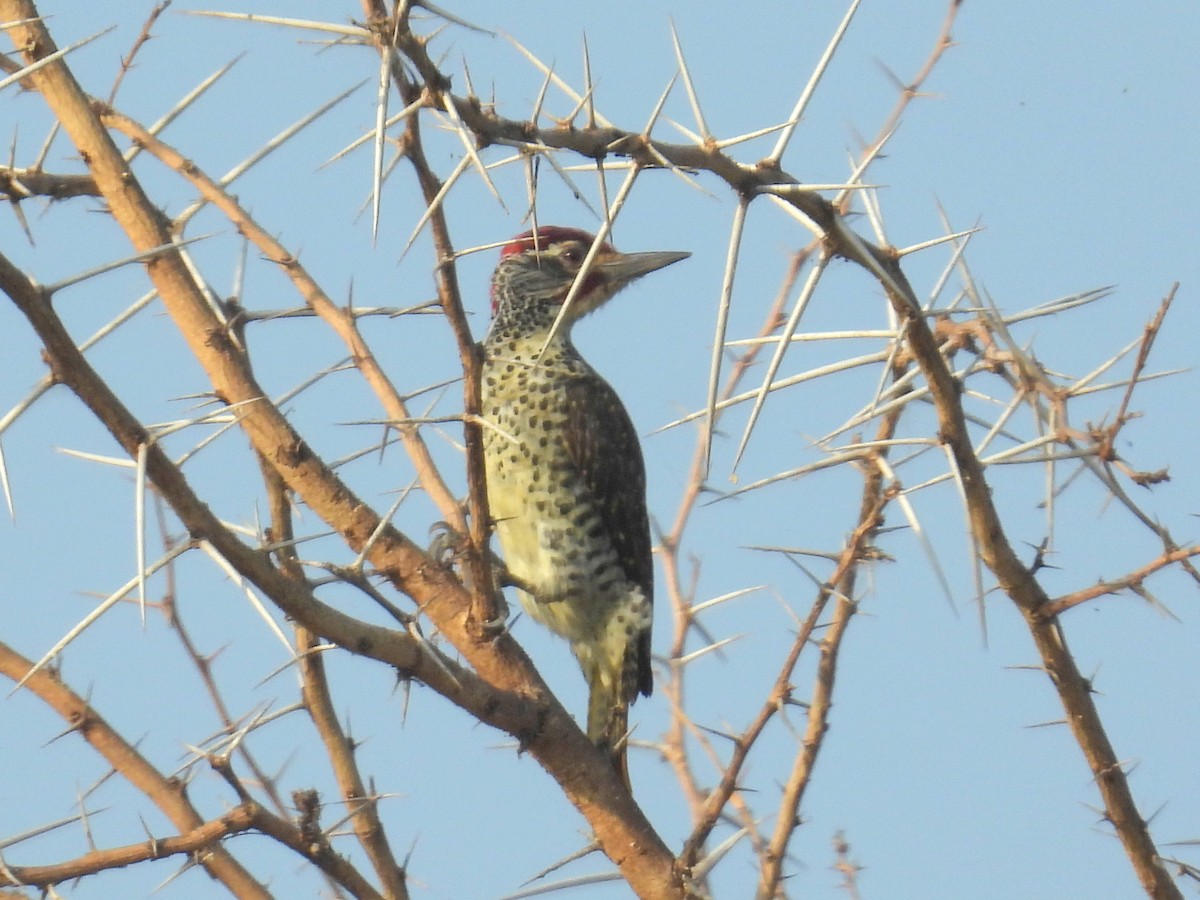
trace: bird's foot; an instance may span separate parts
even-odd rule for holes
[[[432,538],[429,549],[430,555],[442,565],[456,570],[466,587],[471,590],[473,586],[468,567],[460,565],[464,550],[468,545],[468,538],[445,521],[437,521],[430,528]],[[486,637],[494,639],[507,631],[511,613],[503,594],[503,587],[510,585],[522,586],[510,575],[502,560],[488,550],[493,582],[493,600],[495,615],[479,625]]]
[[[442,519],[430,525],[429,532],[431,536],[428,552],[438,563],[448,568],[453,567],[467,543],[466,536]]]
[[[471,544],[468,536],[457,530],[446,521],[436,521],[429,527],[431,538],[428,552],[438,563],[447,568],[462,570],[466,568],[460,564]],[[497,591],[506,584],[502,576],[505,571],[503,562],[488,547],[487,551]],[[468,578],[464,572],[464,582]]]

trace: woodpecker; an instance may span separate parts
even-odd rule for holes
[[[492,324],[485,340],[481,380],[484,450],[490,511],[511,583],[518,586],[522,605],[533,618],[568,640],[589,686],[587,734],[607,754],[628,788],[629,780],[625,751],[629,704],[652,691],[651,650],[653,576],[644,463],[635,427],[615,391],[582,357],[571,342],[571,326],[637,278],[690,256],[684,252],[621,253],[602,242],[556,334],[551,330],[595,238],[579,229],[548,226],[517,236],[503,248],[491,284]]]

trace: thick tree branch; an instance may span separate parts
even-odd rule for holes
[[[194,492],[183,475],[83,357],[53,311],[47,298],[0,254],[0,288],[11,297],[39,335],[58,382],[70,388],[104,424],[132,458],[146,444],[147,475],[195,539],[208,541],[234,568],[266,594],[285,613],[314,632],[358,654],[388,663],[426,684],[469,711],[502,728],[501,721],[518,733],[536,730],[539,712],[514,694],[493,687],[408,634],[363,623],[319,601],[306,586],[290,580],[272,564],[269,553],[248,547],[232,535]]]

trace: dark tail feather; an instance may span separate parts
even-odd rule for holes
[[[605,688],[596,678],[591,685],[589,700],[587,733],[589,738],[601,749],[608,753],[612,765],[628,790],[631,786],[626,755],[629,701],[624,698],[623,685],[614,685],[615,690]]]
[[[636,642],[626,645],[617,676],[609,678],[610,686],[606,688],[599,669],[584,672],[590,686],[587,733],[590,739],[609,755],[612,766],[623,782],[627,790],[631,789],[626,750],[629,736],[629,706],[642,694],[648,696],[652,693],[653,681],[650,662],[650,634],[648,630],[638,636]],[[602,659],[596,661],[599,666],[606,664]]]

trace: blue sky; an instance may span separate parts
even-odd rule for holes
[[[871,172],[891,244],[906,247],[943,234],[939,208],[956,230],[980,226],[965,255],[978,285],[1006,313],[1109,284],[1113,295],[1084,309],[1020,325],[1016,336],[1050,369],[1079,378],[1138,335],[1174,281],[1182,285],[1151,359],[1152,370],[1193,366],[1199,324],[1194,214],[1200,195],[1187,166],[1194,143],[1200,8],[1193,3],[965,3],[953,32],[955,41]],[[1003,597],[989,595],[986,642],[981,634],[961,509],[949,484],[912,497],[952,588],[948,605],[917,540],[905,529],[880,539],[893,560],[872,569],[844,649],[830,729],[794,843],[794,896],[839,897],[831,836],[845,833],[865,897],[1136,897],[1137,881],[1095,809],[1098,795],[1062,715],[1019,618]],[[376,60],[365,50],[317,47],[282,29],[183,16],[177,2],[127,78],[116,105],[150,123],[206,75],[244,51],[232,73],[163,135],[210,173],[221,174],[304,113],[365,78],[369,84],[240,182],[235,192],[260,221],[295,251],[331,294],[364,305],[408,306],[432,298],[430,246],[424,236],[399,258],[421,210],[411,179],[401,168],[385,187],[378,240],[370,238],[370,148],[320,170],[318,165],[373,125]],[[359,761],[380,786],[394,847],[414,846],[410,868],[414,897],[497,898],[585,843],[584,824],[533,761],[426,690],[399,691],[389,671],[343,656],[330,661],[337,695],[363,744]],[[444,6],[483,27],[510,33],[579,88],[581,39],[586,32],[599,112],[621,126],[641,127],[675,70],[669,25],[674,20],[711,130],[723,138],[784,121],[844,10],[843,4],[510,4],[447,1]],[[647,279],[577,329],[578,345],[621,392],[644,436],[653,517],[672,522],[696,435],[689,427],[650,433],[702,404],[733,201],[724,185],[701,175],[702,194],[665,173],[646,173],[616,227],[619,248],[691,250],[692,259]],[[56,447],[112,455],[114,446],[66,393],[54,391],[2,436],[17,518],[0,529],[0,638],[35,659],[135,568],[131,474],[61,454]],[[740,726],[765,690],[813,591],[804,574],[781,558],[745,548],[768,543],[835,550],[854,523],[858,478],[847,468],[699,509],[683,550],[699,561],[698,600],[761,583],[767,588],[715,610],[705,622],[715,636],[741,639],[690,668],[696,718],[713,727]],[[1165,845],[1200,838],[1194,582],[1164,572],[1149,585],[1178,621],[1125,594],[1093,602],[1063,619],[1081,668],[1095,677],[1100,709],[1160,849],[1196,863],[1188,848]],[[160,617],[115,609],[66,652],[64,676],[167,771],[218,726],[199,684]],[[884,4],[864,3],[782,161],[803,182],[840,182],[861,135],[873,137],[897,98],[886,70],[910,79],[931,51],[946,4]],[[176,572],[181,608],[238,712],[295,701],[294,677],[274,673],[288,658],[241,596],[207,560],[189,555]],[[20,692],[2,701],[0,753],[22,777],[0,781],[0,839],[73,812],[77,795],[106,771],[48,712]],[[1141,387],[1119,449],[1139,469],[1170,467],[1172,482],[1134,495],[1184,543],[1195,538],[1197,375],[1191,371]],[[184,417],[204,378],[160,310],[151,307],[90,355],[140,417],[153,423]],[[1048,591],[1063,594],[1151,561],[1161,548],[1095,486],[1080,480],[1061,495]],[[821,456],[810,444],[871,398],[875,374],[822,380],[772,398],[736,472],[741,485]],[[0,248],[47,284],[129,252],[121,235],[78,201],[43,210],[24,204],[37,243],[31,248],[9,211],[0,209]],[[505,39],[449,27],[433,42],[459,91],[467,78],[508,117],[526,116],[543,79]],[[753,335],[805,230],[761,201],[751,208],[729,337]],[[378,406],[351,372],[330,377],[288,405],[289,416],[332,459],[377,441]],[[148,7],[41,3],[60,46],[118,22],[119,28],[71,57],[89,92],[103,96]],[[452,340],[438,317],[369,321],[364,331],[402,391],[455,375]],[[315,321],[275,322],[250,333],[258,371],[272,392],[288,390],[344,353]],[[494,172],[505,209],[470,175],[447,207],[458,247],[489,243],[526,229],[523,174],[512,165]],[[258,494],[242,438],[231,434],[195,458],[188,471],[227,520],[253,526]],[[837,263],[800,329],[883,328],[888,320],[877,285]],[[55,305],[78,336],[87,336],[147,289],[134,267],[62,293]],[[333,788],[299,715],[259,733],[255,749],[290,787]],[[1028,559],[1047,531],[1040,470],[991,470],[1007,528]],[[0,304],[0,414],[20,401],[45,370],[16,310]],[[646,750],[632,759],[637,796],[672,847],[687,834],[687,814],[669,769]],[[136,809],[156,834],[168,826],[112,783],[97,793],[92,830],[100,847],[142,839]],[[523,618],[514,632],[570,709],[583,709],[582,683],[567,650]],[[0,94],[0,122],[21,166],[34,157],[49,125],[39,98],[10,89]],[[203,212],[188,233],[216,233],[194,252],[218,293],[231,291],[241,244],[224,219]],[[413,474],[397,450],[347,467],[353,485],[383,510]],[[796,741],[779,727],[745,777],[759,811],[769,815]],[[293,859],[257,838],[232,845],[285,897],[316,892]],[[145,896],[175,868],[167,863],[78,885],[72,897]],[[252,310],[297,305],[288,283],[251,253],[242,293]],[[8,863],[43,863],[87,850],[78,826],[5,852]],[[477,336],[485,330],[491,252],[467,257],[458,266]],[[546,176],[538,218],[594,229],[596,218]],[[236,9],[343,21],[361,16],[357,4],[243,2]],[[136,171],[172,215],[192,199],[181,181],[144,158]],[[749,855],[736,853],[716,871],[717,896],[746,897],[755,875]],[[747,409],[731,414],[715,450],[712,484],[725,489]],[[950,256],[943,247],[909,257],[905,269],[925,298]],[[859,351],[805,342],[788,353],[782,375]],[[635,706],[640,735],[657,736],[669,714],[660,694]],[[234,800],[202,770],[191,792],[209,816]],[[421,541],[434,515],[419,496],[402,508],[397,524]],[[461,143],[446,133],[431,137],[431,161],[445,174],[461,159]],[[1079,402],[1072,425],[1102,421],[1120,399],[1113,393]],[[195,871],[159,891],[163,897],[209,897],[214,887]],[[691,111],[678,84],[664,114],[691,128]],[[46,159],[50,172],[78,168],[61,137]],[[454,426],[432,441],[449,472],[455,467]],[[744,163],[767,155],[773,137],[732,151]],[[664,649],[672,622],[660,600],[655,649]],[[905,484],[939,471],[933,455],[914,464]],[[579,889],[578,897],[625,897],[612,886]],[[572,103],[551,91],[546,111],[564,116]],[[454,413],[458,388],[450,388],[434,412]],[[802,664],[794,682],[807,698],[812,668]],[[590,857],[570,872],[602,871],[606,862]],[[594,175],[576,181],[596,206]],[[655,136],[686,140],[664,121]],[[347,592],[347,609],[375,615]],[[322,530],[309,512],[301,529]]]

